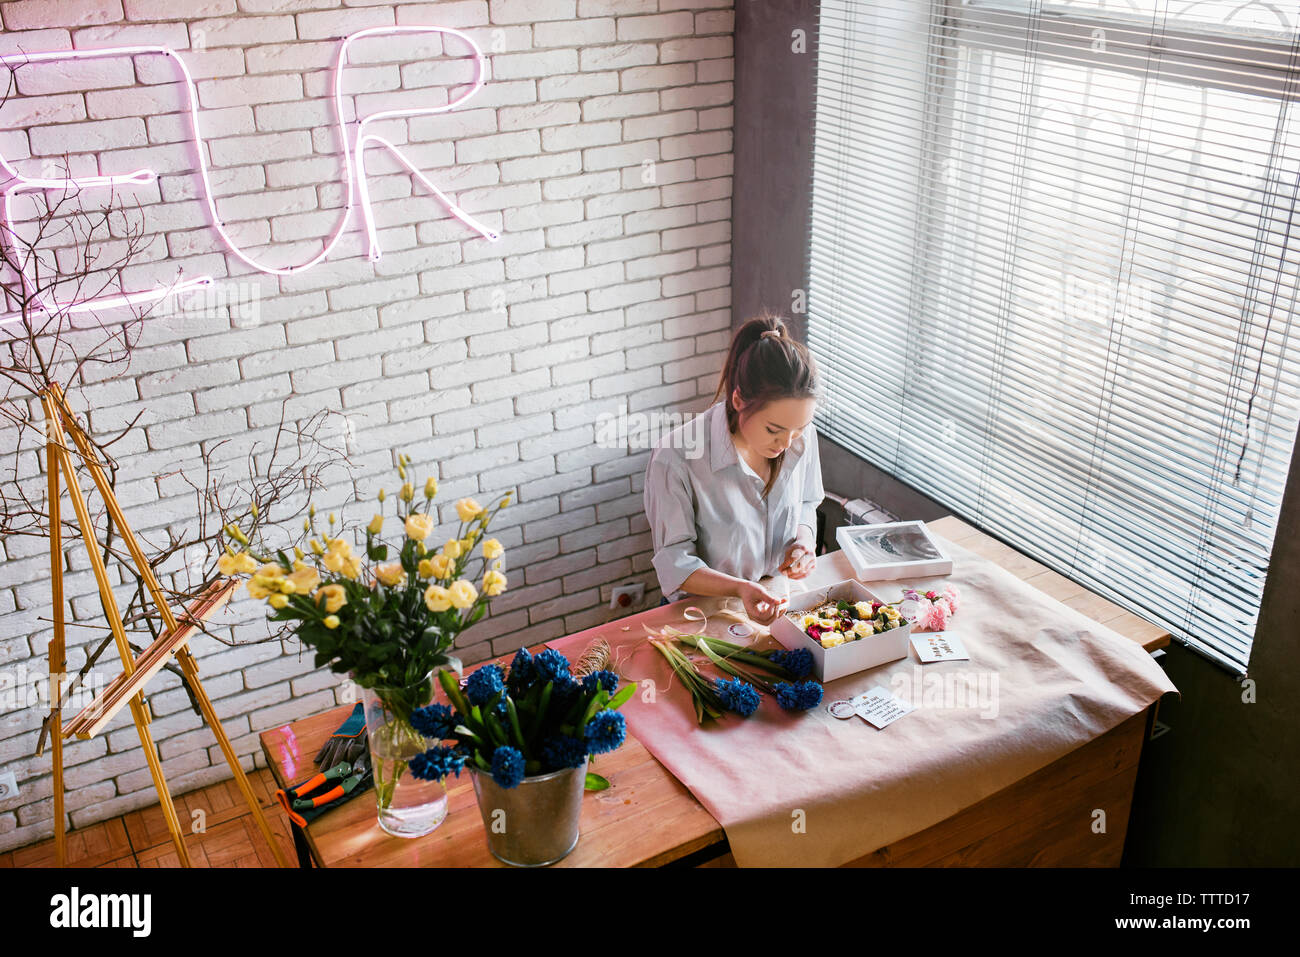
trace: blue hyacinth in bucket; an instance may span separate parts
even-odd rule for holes
[[[425,736],[441,742],[410,763],[413,775],[438,781],[467,767],[472,778],[491,853],[503,862],[518,866],[543,866],[561,860],[578,845],[583,790],[607,788],[608,782],[588,771],[591,756],[615,751],[626,738],[626,719],[616,711],[635,692],[635,682],[619,689],[619,676],[605,669],[576,680],[564,655],[548,649],[535,656],[520,648],[507,670],[490,663],[470,675],[463,690],[446,671],[438,676],[452,706],[434,704],[415,712],[414,721]]]

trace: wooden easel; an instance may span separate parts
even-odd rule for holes
[[[169,831],[183,867],[191,866],[177,814],[163,774],[160,757],[148,728],[151,718],[143,693],[144,684],[174,656],[208,726],[212,729],[257,824],[280,867],[288,866],[286,856],[273,836],[240,763],[214,709],[199,680],[197,663],[186,644],[198,625],[227,601],[238,584],[232,580],[212,586],[185,612],[183,623],[178,623],[145,556],[133,534],[89,440],[76,421],[58,385],[52,385],[40,393],[47,426],[46,439],[54,633],[48,651],[51,696],[50,737],[53,744],[53,783],[56,863],[66,866],[62,739],[67,736],[89,738],[100,731],[123,706],[129,705]],[[61,677],[66,666],[65,620],[59,472],[62,471],[99,588],[100,599],[122,663],[122,673],[64,728],[61,713]],[[107,574],[88,507],[79,484],[65,436],[70,436],[82,465],[89,471],[165,626],[164,633],[137,658],[133,655]]]

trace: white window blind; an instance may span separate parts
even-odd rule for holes
[[[1291,335],[1300,259],[1295,207],[1300,176],[1300,4],[1204,2],[919,2],[915,0],[821,0],[810,241],[809,339],[828,386],[818,430],[997,537],[1147,619],[1236,673],[1245,673],[1300,413],[1300,343]]]

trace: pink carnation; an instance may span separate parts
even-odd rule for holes
[[[950,612],[949,603],[942,598],[933,602],[930,610],[929,619],[927,627],[937,631],[941,631],[947,629]]]

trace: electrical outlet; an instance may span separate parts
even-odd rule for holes
[[[611,593],[610,608],[615,610],[630,608],[643,602],[645,591],[644,583],[636,582],[623,585],[615,586]]]
[[[19,792],[19,788],[14,773],[11,771],[0,774],[0,801],[4,801],[18,796]]]

